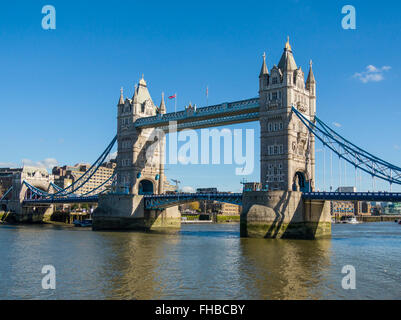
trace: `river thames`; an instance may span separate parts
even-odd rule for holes
[[[401,225],[392,222],[353,225],[341,224],[333,225],[333,235],[331,239],[315,241],[251,239],[239,238],[239,224],[183,225],[181,230],[170,234],[130,232],[93,232],[88,229],[49,225],[0,225],[0,299],[401,299]],[[44,276],[41,272],[43,265],[53,265],[56,270],[56,290],[43,290],[41,283]],[[341,283],[344,276],[341,272],[344,265],[353,265],[356,270],[356,290],[343,290]]]

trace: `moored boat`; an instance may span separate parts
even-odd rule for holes
[[[358,224],[361,222],[357,221],[358,220],[354,217],[348,219],[347,218],[346,223],[351,224]]]
[[[75,220],[73,223],[75,227],[91,227],[92,225],[92,219],[86,219],[81,221],[79,220]]]

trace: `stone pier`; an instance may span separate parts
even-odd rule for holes
[[[46,205],[28,206],[24,206],[21,201],[13,200],[8,203],[7,207],[9,212],[6,221],[13,223],[40,223],[50,221],[51,217],[54,212],[54,205]]]
[[[168,229],[181,228],[181,215],[177,206],[159,210],[149,210],[145,209],[143,196],[130,194],[126,195],[109,194],[99,196],[99,203],[98,207],[93,214],[93,230],[141,230],[145,231],[150,230]]]
[[[306,239],[315,239],[329,237],[331,236],[331,224],[330,205],[328,201],[302,200],[302,192],[290,191],[250,191],[243,194],[243,210],[241,214],[241,224],[240,228],[242,237],[267,238]]]

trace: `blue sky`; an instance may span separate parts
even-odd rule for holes
[[[262,53],[266,50],[268,67],[278,63],[288,34],[297,64],[307,71],[309,59],[313,59],[315,76],[317,81],[317,115],[329,124],[337,123],[339,132],[360,146],[394,164],[401,165],[400,121],[401,117],[400,80],[401,21],[398,14],[401,4],[397,1],[310,1],[296,0],[234,2],[230,1],[98,1],[52,1],[28,1],[2,2],[0,6],[0,35],[2,43],[0,53],[0,102],[1,114],[0,165],[21,165],[22,158],[37,162],[53,157],[60,165],[94,161],[114,136],[116,129],[116,106],[121,85],[125,88],[125,94],[131,98],[134,85],[144,72],[153,100],[159,105],[161,91],[167,94],[178,93],[178,110],[191,101],[201,106],[205,104],[205,87],[209,85],[209,104],[248,98],[257,96]],[[179,178],[184,186],[203,187],[215,185],[222,190],[239,190],[242,177],[234,175],[234,166],[225,165],[203,166],[171,166],[166,173],[171,178]],[[42,7],[50,3],[56,8],[57,30],[41,29]],[[357,30],[343,30],[341,8],[350,3],[356,8]],[[259,144],[256,138],[255,171],[247,180],[259,180]],[[318,188],[322,183],[322,152],[318,152],[317,175]],[[259,124],[234,125],[233,128],[255,128],[255,136],[259,138]],[[371,180],[366,176],[362,183],[365,189],[371,188]],[[377,67],[380,76],[368,72],[368,65]],[[346,185],[354,184],[353,171],[349,168],[350,175]],[[335,170],[333,186],[338,186],[338,175]],[[168,111],[174,111],[173,102],[167,102]],[[388,189],[387,184],[377,184],[376,188]],[[333,162],[335,169],[339,162]]]

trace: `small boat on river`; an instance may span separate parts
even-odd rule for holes
[[[92,219],[86,219],[81,221],[79,220],[75,220],[73,223],[75,227],[92,227]]]

